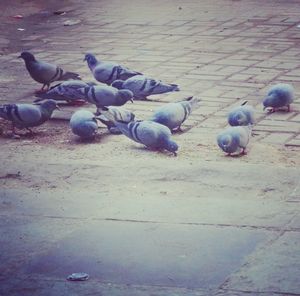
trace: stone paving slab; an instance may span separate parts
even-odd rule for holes
[[[256,258],[251,260],[251,257],[249,260],[240,271],[231,277],[226,283],[224,287],[234,290],[238,285],[238,289],[245,291],[270,292],[293,293],[298,294],[300,290],[299,275],[299,233],[290,232],[292,233],[285,233],[276,240],[271,246],[267,246],[256,254]],[[287,247],[292,253],[288,256],[286,256]],[[280,274],[273,271],[278,269],[282,270]]]

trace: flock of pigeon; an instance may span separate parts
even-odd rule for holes
[[[15,128],[28,130],[32,134],[31,127],[39,126],[49,119],[55,109],[59,109],[58,102],[63,101],[73,105],[81,105],[87,102],[94,104],[97,108],[95,113],[85,110],[78,110],[71,116],[70,125],[73,133],[84,139],[94,138],[97,132],[99,122],[105,124],[111,133],[117,134],[121,133],[133,140],[144,145],[150,149],[171,151],[175,156],[179,147],[171,138],[172,132],[179,131],[182,124],[188,117],[194,109],[199,107],[199,99],[192,97],[187,98],[182,101],[166,104],[156,110],[149,120],[135,120],[135,115],[130,111],[120,107],[129,101],[138,100],[145,100],[151,95],[179,91],[178,84],[166,84],[159,80],[149,78],[140,73],[113,62],[98,61],[93,54],[86,54],[84,59],[94,77],[100,84],[83,82],[77,73],[67,72],[58,66],[35,59],[34,55],[29,52],[22,52],[19,57],[25,61],[25,65],[32,78],[43,85],[41,89],[36,94],[37,99],[31,104],[6,104],[0,106],[0,117],[12,122],[13,137],[19,137],[16,133]],[[234,108],[228,115],[228,122],[230,127],[221,132],[217,137],[217,142],[220,148],[229,155],[236,153],[244,154],[252,132],[252,127],[255,122],[253,107],[244,102],[241,106]],[[264,109],[271,108],[271,112],[286,106],[289,112],[294,96],[293,86],[286,84],[277,84],[269,90],[263,102]],[[50,84],[56,81],[63,81],[63,82],[50,88]]]

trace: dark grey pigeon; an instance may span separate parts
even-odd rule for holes
[[[25,51],[21,53],[21,55],[17,58],[22,58],[25,62],[25,66],[29,73],[32,78],[43,85],[41,90],[44,90],[45,86],[49,89],[51,83],[55,81],[60,81],[72,79],[81,80],[79,74],[72,72],[66,72],[61,68],[53,64],[41,61],[36,60],[33,54]]]

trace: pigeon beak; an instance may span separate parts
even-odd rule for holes
[[[84,61],[88,60],[87,59],[86,56],[83,60]]]
[[[132,98],[130,99],[131,103],[135,103],[134,102]]]
[[[22,58],[21,54],[20,56],[16,57],[18,58]]]
[[[56,109],[59,110],[61,110],[61,108],[57,105],[56,104]]]
[[[263,111],[266,111],[264,110],[268,107],[266,106],[264,106]]]

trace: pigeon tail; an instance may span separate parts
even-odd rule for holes
[[[176,84],[170,84],[172,91],[180,91],[180,89],[178,85]]]
[[[186,100],[190,103],[191,109],[192,110],[198,109],[200,107],[199,102],[202,100],[200,99],[195,97],[191,97]]]
[[[64,73],[61,77],[60,80],[70,80],[72,79],[77,80],[81,80],[81,78],[79,74],[72,72],[68,72]]]
[[[117,88],[118,89],[122,89],[123,88],[123,84],[125,82],[121,80],[116,80],[110,85],[113,87]]]
[[[34,95],[38,98],[34,100],[35,103],[40,101],[45,100],[51,99],[57,101],[65,101],[66,99],[67,98],[62,95],[53,93],[50,94],[48,93],[37,93]]]
[[[6,107],[5,109],[5,106],[1,105],[3,106],[0,106],[0,117],[6,119],[7,119],[7,113],[5,111]]]

